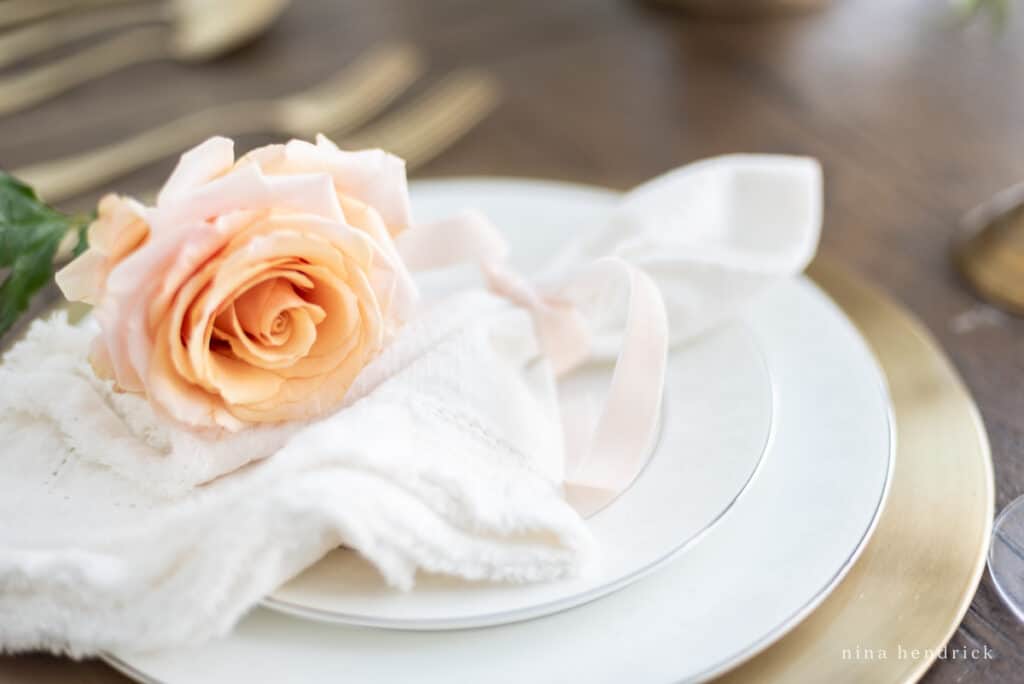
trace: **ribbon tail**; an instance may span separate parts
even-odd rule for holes
[[[629,287],[628,311],[620,349],[615,364],[609,388],[587,450],[567,478],[567,497],[582,514],[587,515],[598,511],[631,485],[643,469],[656,439],[664,388],[669,338],[668,318],[659,288],[650,276],[621,259],[611,257],[598,260],[592,273],[598,277],[625,276]]]
[[[664,387],[669,341],[669,321],[661,291],[652,277],[620,257],[600,257],[558,287],[541,287],[504,266],[507,249],[499,231],[482,216],[470,211],[450,218],[407,230],[396,238],[397,249],[412,271],[421,271],[475,261],[479,264],[491,290],[528,309],[532,312],[541,347],[558,376],[592,358],[595,350],[587,315],[574,299],[587,299],[616,279],[624,279],[628,288],[627,311],[610,384],[595,425],[583,420],[564,428],[584,435],[575,453],[567,454],[566,495],[580,514],[589,515],[599,510],[630,486],[643,469],[655,441]],[[574,416],[562,415],[565,421],[574,420]]]

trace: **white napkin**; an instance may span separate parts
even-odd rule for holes
[[[84,655],[108,649],[146,650],[205,640],[225,632],[263,596],[340,544],[357,549],[396,587],[411,588],[417,569],[492,581],[545,581],[582,573],[600,559],[584,520],[563,498],[566,459],[555,379],[529,312],[494,294],[471,289],[430,304],[360,376],[339,412],[309,424],[253,428],[215,444],[164,423],[135,395],[117,394],[94,377],[85,360],[91,329],[70,325],[63,317],[37,322],[0,368],[0,637],[0,650],[42,649]],[[649,272],[663,290],[674,338],[695,334],[727,315],[771,281],[801,271],[816,247],[820,217],[820,170],[811,160],[779,157],[727,157],[684,168],[629,193],[599,238],[573,246],[543,277],[553,288],[592,258],[614,253]],[[629,300],[610,283],[600,293],[565,289],[607,351],[614,351],[625,314],[606,304]]]
[[[212,445],[158,421],[142,398],[114,392],[93,376],[84,357],[92,331],[69,325],[63,317],[33,324],[27,339],[10,352],[1,371],[0,429],[5,449],[0,464],[0,643],[7,649],[44,648],[81,654],[127,645],[143,649],[208,638],[227,631],[243,612],[279,584],[342,543],[370,558],[392,584],[409,588],[417,568],[475,579],[539,581],[576,573],[593,554],[586,524],[560,496],[562,454],[553,380],[538,352],[528,314],[489,294],[474,292],[455,296],[411,324],[364,373],[354,395],[364,396],[330,417],[301,428],[264,428]],[[270,457],[196,488],[211,472],[272,453]]]
[[[728,155],[698,161],[654,178],[626,194],[605,225],[586,239],[573,242],[538,276],[539,281],[558,281],[567,271],[605,255],[616,256],[642,269],[658,283],[668,314],[672,344],[695,336],[730,317],[778,279],[801,273],[816,253],[822,218],[822,183],[820,167],[814,159],[776,155]],[[609,356],[617,347],[623,308],[614,304],[626,296],[621,290],[592,290],[576,294],[575,301],[595,327],[600,351]]]

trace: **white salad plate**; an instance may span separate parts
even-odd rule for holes
[[[306,617],[413,628],[400,630],[326,624],[257,607],[227,638],[191,648],[149,654],[109,654],[108,662],[139,681],[174,683],[307,681],[441,682],[514,681],[662,682],[706,679],[749,657],[782,636],[820,603],[851,567],[873,530],[887,491],[895,443],[883,376],[859,334],[830,299],[804,277],[769,291],[737,323],[676,353],[672,360],[660,441],[646,469],[631,488],[588,522],[595,526],[635,506],[652,517],[628,515],[610,528],[621,547],[602,548],[606,557],[626,568],[633,552],[647,553],[631,573],[584,590],[478,587],[426,578],[408,595],[390,591],[359,563],[327,561],[301,593],[282,589],[271,601],[300,601],[287,608]],[[527,268],[540,265],[572,232],[598,223],[617,196],[608,191],[557,183],[495,179],[420,182],[412,187],[418,215],[428,218],[470,205],[483,210],[510,234],[513,261]],[[703,525],[692,526],[705,494],[689,480],[714,488],[721,512]],[[536,619],[482,629],[421,631],[458,625],[509,622],[509,604],[513,619],[559,611]],[[744,469],[757,470],[748,487],[715,484],[716,472],[732,472],[738,481]],[[360,582],[355,590],[338,590],[339,577]],[[728,366],[714,365],[715,376],[698,367],[722,363],[721,355],[732,355]],[[771,434],[763,460],[756,435]],[[718,459],[734,459],[735,471],[719,470]],[[674,547],[665,530],[682,530]],[[660,502],[643,508],[648,492]],[[674,479],[660,483],[660,467]],[[745,414],[753,424],[737,424]],[[706,441],[713,432],[721,444]]]
[[[682,551],[721,518],[749,484],[768,447],[772,421],[772,384],[763,354],[749,328],[741,323],[719,329],[671,353],[657,444],[638,479],[612,503],[587,519],[602,555],[597,570],[580,579],[528,584],[472,582],[420,573],[414,591],[406,592],[387,586],[379,572],[352,550],[337,550],[269,596],[264,602],[265,607],[308,618],[371,627],[426,630],[488,626],[541,616],[576,606],[626,586]],[[537,196],[530,207],[523,207],[518,195],[471,190],[461,184],[423,183],[412,192],[419,219],[441,218],[470,204],[493,218],[509,239],[512,262],[525,271],[540,266],[574,234],[564,227],[564,195]],[[597,407],[610,382],[611,367],[603,364],[571,377],[558,388],[562,399]],[[601,226],[606,204],[583,196],[578,203],[576,233]],[[476,275],[475,267],[430,273],[426,289],[452,289],[452,282]]]

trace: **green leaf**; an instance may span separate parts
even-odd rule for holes
[[[1012,9],[1012,0],[958,0],[955,5],[964,19],[969,20],[983,13],[987,13],[993,25],[998,29],[1004,29],[1009,21]]]
[[[10,267],[20,255],[33,251],[38,247],[43,246],[52,233],[57,231],[63,222],[62,215],[41,202],[30,188],[8,174],[0,172],[0,267]]]
[[[53,261],[59,245],[69,230],[78,230],[79,240],[74,253],[80,253],[86,247],[85,232],[90,218],[85,216],[69,216],[48,206],[40,200],[32,189],[9,174],[0,171],[0,268],[7,269],[7,274],[0,286],[0,335],[6,332],[27,308],[34,294],[49,283],[54,273]]]
[[[83,253],[88,247],[88,229],[96,215],[79,215],[72,218],[73,229],[77,231],[77,240],[71,256],[76,257]],[[73,226],[77,221],[77,227]]]
[[[20,255],[15,259],[10,271],[0,287],[0,335],[7,331],[27,308],[33,295],[50,281],[54,273],[53,260],[60,238],[46,242],[41,242],[30,251]]]

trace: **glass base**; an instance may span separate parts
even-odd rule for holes
[[[1003,510],[995,520],[991,545],[988,558],[988,567],[996,588],[1003,600],[1022,622],[1024,619],[1024,495],[1016,499]]]

